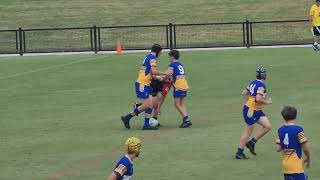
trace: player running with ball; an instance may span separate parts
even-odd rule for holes
[[[236,155],[236,159],[248,159],[243,152],[246,145],[253,155],[256,155],[255,149],[255,145],[257,142],[259,140],[270,131],[272,126],[267,117],[262,110],[263,106],[266,105],[272,104],[271,98],[266,98],[266,87],[264,82],[266,79],[266,71],[263,67],[259,67],[256,72],[256,80],[252,81],[248,87],[242,92],[242,94],[247,102],[244,106],[243,111],[243,115],[245,122],[245,126],[244,131],[240,139],[240,143]],[[252,133],[254,128],[254,124],[258,123],[262,127],[254,137],[249,141],[248,140]]]

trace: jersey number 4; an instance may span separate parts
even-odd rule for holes
[[[289,146],[289,137],[288,133],[285,133],[285,136],[283,140],[283,144],[287,146]]]

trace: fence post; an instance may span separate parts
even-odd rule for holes
[[[245,24],[246,22],[246,47],[249,48],[250,48],[250,37],[249,24],[250,24],[249,20],[246,20]]]
[[[15,31],[16,41],[16,53],[19,54],[19,38],[18,35],[19,37],[18,30]]]
[[[97,28],[98,42],[98,51],[101,51],[101,36],[100,27]]]
[[[23,40],[24,42],[22,35],[22,28],[20,28],[18,29],[19,37],[19,52],[20,56],[23,56]]]
[[[173,48],[177,49],[175,48],[177,48],[176,45],[176,25],[173,25]]]
[[[97,28],[95,24],[93,27],[94,42],[94,51],[97,55],[98,50],[97,47]]]
[[[169,25],[166,25],[166,47],[169,48]]]
[[[247,22],[243,22],[242,24],[243,38],[243,46],[246,47],[246,28],[245,30],[246,26],[245,27],[246,23]]]
[[[173,28],[172,30],[173,24],[171,23],[169,23],[169,45],[170,49],[173,49]]]
[[[250,46],[253,46],[253,29],[252,24],[254,23],[250,22],[250,28],[249,26],[250,32],[249,30],[250,34]]]
[[[93,34],[93,27],[91,27],[90,30],[90,45],[91,51],[94,51],[93,45],[94,47]]]

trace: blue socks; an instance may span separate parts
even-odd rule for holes
[[[138,109],[138,108],[137,106],[134,110],[135,115],[138,116],[140,113]]]
[[[242,155],[244,151],[244,149],[238,148],[237,153],[238,155]]]
[[[146,115],[144,123],[144,127],[150,127],[149,121],[152,113],[152,108],[149,108],[145,110],[145,115]]]

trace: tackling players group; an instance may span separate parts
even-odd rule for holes
[[[145,118],[142,130],[158,130],[160,125],[157,121],[161,112],[161,107],[168,92],[173,86],[173,95],[176,109],[178,110],[182,117],[180,128],[188,128],[192,125],[184,104],[184,99],[187,95],[188,85],[185,68],[179,60],[180,56],[179,50],[172,50],[168,53],[170,62],[168,69],[164,72],[157,70],[157,60],[161,54],[163,48],[158,44],[154,44],[151,49],[151,53],[146,56],[139,71],[139,75],[135,85],[136,96],[141,100],[141,103],[134,103],[132,112],[120,117],[126,129],[130,129],[130,120],[144,111]],[[265,83],[267,72],[263,67],[259,67],[256,72],[256,79],[251,82],[242,92],[245,102],[243,109],[243,115],[245,123],[243,133],[240,139],[239,147],[236,151],[235,158],[243,160],[249,159],[244,153],[244,148],[247,147],[252,155],[257,155],[255,148],[258,141],[271,130],[272,126],[269,120],[262,110],[263,106],[272,104],[272,99],[267,96],[267,89]],[[285,180],[307,180],[308,178],[304,172],[304,164],[308,169],[311,160],[307,140],[302,127],[295,124],[297,116],[297,108],[290,106],[285,106],[281,112],[285,124],[278,129],[278,137],[276,141],[276,152],[283,152],[283,161],[282,163]],[[135,137],[131,137],[126,142],[126,154],[122,157],[109,177],[108,180],[130,180],[133,173],[133,165],[132,160],[139,156],[141,145],[141,140]],[[310,10],[310,20],[314,37],[313,49],[319,51],[320,35],[320,0],[316,0],[316,4],[313,5]],[[262,128],[254,135],[252,136],[253,129],[255,124],[259,124]],[[302,158],[304,152],[305,159]]]
[[[178,110],[182,117],[180,128],[186,128],[192,125],[183,102],[187,95],[188,85],[185,68],[180,61],[180,54],[178,50],[171,50],[168,54],[170,62],[168,69],[164,72],[157,70],[157,61],[162,51],[160,44],[154,44],[151,49],[151,53],[146,56],[139,71],[138,79],[135,84],[136,95],[141,101],[141,103],[134,103],[132,112],[122,116],[121,119],[126,129],[130,129],[130,120],[144,111],[145,118],[142,130],[158,130],[160,124],[152,125],[150,119],[157,120],[161,111],[161,107],[168,92],[173,86],[173,95],[176,109]],[[244,147],[248,148],[251,154],[256,156],[255,146],[258,141],[271,130],[271,124],[269,120],[262,110],[263,106],[272,104],[272,99],[267,96],[267,89],[265,83],[267,72],[263,67],[259,67],[256,71],[256,79],[251,82],[242,92],[245,102],[243,109],[243,115],[245,123],[243,132],[235,157],[237,159],[249,159],[244,153]],[[310,154],[303,128],[295,124],[297,113],[297,108],[290,106],[285,106],[281,113],[285,122],[283,126],[278,129],[278,137],[276,141],[276,152],[283,152],[284,157],[283,162],[284,180],[307,180],[308,178],[304,173],[303,165],[310,166]],[[109,180],[130,180],[133,173],[133,167],[132,160],[140,155],[141,144],[141,140],[135,137],[131,137],[126,142],[126,153],[117,164],[114,170],[109,177]],[[255,124],[259,124],[262,128],[250,139]],[[305,159],[302,158],[303,151],[305,155]],[[151,117],[153,111],[153,117]]]

